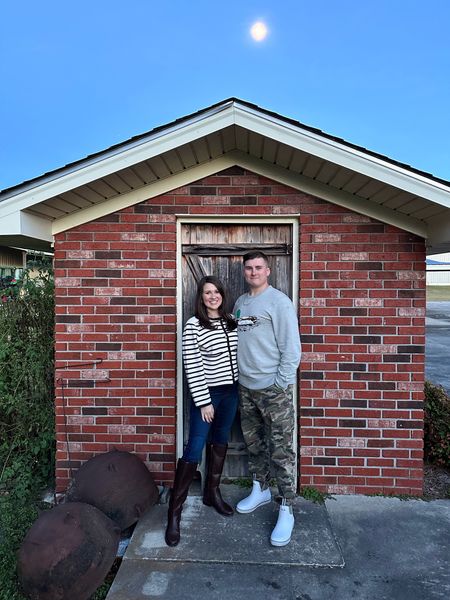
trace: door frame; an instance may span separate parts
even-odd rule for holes
[[[219,215],[189,216],[179,215],[176,220],[176,341],[177,366],[176,383],[176,400],[177,404],[176,415],[176,454],[177,458],[181,457],[183,452],[183,374],[182,351],[182,316],[183,312],[182,283],[182,258],[181,227],[188,224],[215,225],[219,222],[225,224],[236,224],[259,225],[265,224],[280,225],[292,225],[292,288],[291,292],[296,313],[298,316],[299,264],[299,216],[272,216],[240,215]],[[296,463],[295,475],[297,480],[298,463],[297,458],[298,444],[299,446],[297,421],[298,411],[298,386],[294,387],[294,400],[295,422],[294,432]]]

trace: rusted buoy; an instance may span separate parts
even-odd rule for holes
[[[117,553],[120,535],[119,527],[98,509],[88,504],[78,503],[60,504],[50,510],[43,512],[28,531],[19,550],[17,566],[20,584],[25,595],[32,600],[87,600],[102,583],[112,566]]]
[[[109,452],[95,456],[82,465],[73,478],[66,495],[67,502],[86,502],[98,508],[117,523],[122,531],[136,523],[142,514],[158,501],[159,492],[151,474],[143,462],[134,454],[123,451],[114,450]]]

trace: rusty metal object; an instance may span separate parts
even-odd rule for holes
[[[122,531],[136,523],[140,516],[153,505],[157,503],[159,492],[152,476],[142,461],[135,455],[129,452],[113,450],[96,456],[87,461],[76,473],[67,491],[66,498],[69,502],[86,502],[98,508],[117,523]]]
[[[116,556],[120,537],[120,530],[115,523],[95,507],[81,503],[60,504],[49,511],[43,512],[28,531],[20,548],[18,558],[18,570],[19,580],[26,596],[32,600],[87,600],[101,584],[110,570]]]

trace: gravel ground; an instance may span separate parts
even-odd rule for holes
[[[427,499],[450,499],[450,470],[430,464],[424,464],[424,497]]]

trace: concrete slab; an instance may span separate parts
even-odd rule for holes
[[[341,568],[322,568],[264,563],[254,564],[235,562],[220,563],[210,562],[152,561],[135,558],[125,558],[106,600],[197,600],[201,598],[212,600],[248,600],[252,598],[259,600],[379,600],[440,600],[450,598],[450,501],[444,500],[429,502],[358,496],[339,496],[326,502],[327,513],[321,515],[329,517],[345,558],[345,566]],[[234,518],[229,519],[231,536],[231,524]]]
[[[167,514],[167,505],[159,505],[152,508],[138,523],[126,554],[126,559],[138,559],[148,561],[288,565],[299,566],[321,566],[338,567],[343,566],[343,558],[331,528],[325,505],[315,504],[302,498],[297,498],[293,506],[297,523],[289,546],[278,548],[271,546],[269,541],[271,532],[276,522],[278,513],[278,505],[272,502],[247,515],[236,514],[232,517],[219,516],[212,508],[204,506],[200,496],[189,496],[183,508],[181,527],[181,541],[177,547],[170,548],[165,544],[164,536]],[[233,506],[248,492],[236,486],[223,486],[224,496]]]
[[[418,500],[403,501],[395,498],[355,496],[337,496],[335,502],[326,502],[332,524],[341,545],[346,562],[345,579],[337,579],[330,573],[329,584],[337,585],[338,592],[335,598],[415,600],[428,600],[450,598],[450,501],[440,500],[429,502]],[[325,599],[332,598],[331,588],[327,593],[319,597]]]

